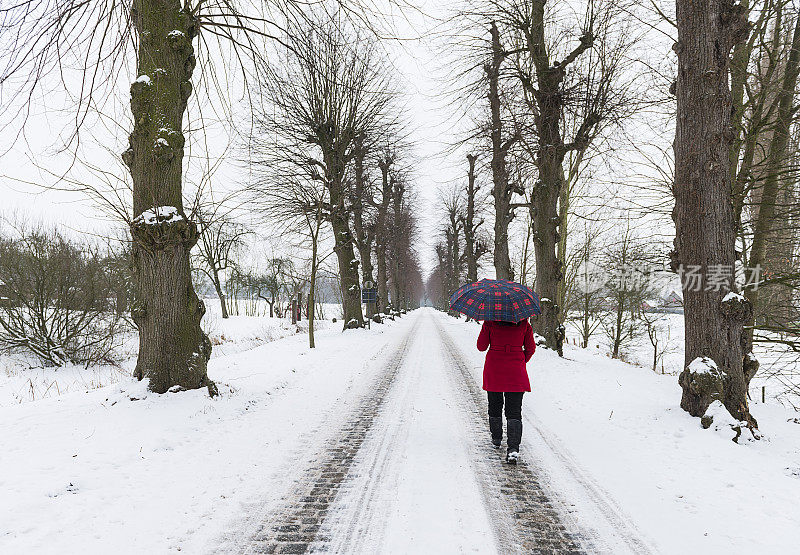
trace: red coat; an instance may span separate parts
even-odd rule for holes
[[[489,349],[486,356],[483,377],[483,389],[487,391],[500,392],[516,392],[531,391],[526,365],[535,351],[535,344],[530,323],[526,320],[516,326],[503,325],[490,321],[484,322],[477,340],[477,347],[480,352]]]

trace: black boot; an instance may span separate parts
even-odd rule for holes
[[[507,463],[516,465],[519,457],[519,447],[522,435],[522,421],[517,419],[507,419],[507,442],[508,446],[507,459]]]
[[[493,417],[489,416],[489,425],[490,431],[492,438],[492,443],[495,447],[499,447],[501,443],[502,439],[503,432],[502,417]]]

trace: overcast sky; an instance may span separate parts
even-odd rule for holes
[[[415,1],[416,8],[399,11],[393,7],[394,16],[380,23],[377,28],[387,36],[382,42],[397,73],[397,82],[404,95],[405,117],[414,147],[414,176],[420,203],[416,211],[421,222],[423,243],[419,248],[424,268],[428,271],[432,265],[432,237],[440,221],[436,200],[438,189],[466,181],[465,151],[450,148],[462,138],[467,123],[463,117],[463,105],[451,94],[447,96],[447,77],[453,57],[445,36],[443,20],[453,13],[451,6],[439,1]],[[113,225],[82,193],[50,190],[37,185],[53,184],[56,176],[66,174],[80,179],[97,180],[75,165],[70,154],[58,151],[63,142],[63,133],[71,128],[69,108],[71,101],[52,83],[39,90],[33,99],[23,136],[18,136],[19,124],[0,129],[0,195],[3,214],[18,211],[26,216],[58,223],[71,229],[104,233]],[[90,160],[113,175],[125,176],[125,169],[117,163],[116,155],[126,147],[129,128],[128,86],[131,74],[120,76],[116,98],[109,98],[103,111],[111,117],[90,119],[81,134],[80,160]],[[225,156],[225,162],[214,178],[220,183],[232,188],[247,181],[246,171],[227,147],[228,137],[221,129],[211,126],[204,139],[208,139],[213,156]],[[246,103],[233,101],[240,112]]]

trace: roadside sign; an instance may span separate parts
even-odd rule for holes
[[[362,291],[362,303],[373,303],[377,302],[378,298],[378,293],[377,289],[373,288],[363,288]]]

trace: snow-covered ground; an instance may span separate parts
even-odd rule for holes
[[[480,491],[480,468],[469,463],[476,434],[458,401],[462,384],[453,379],[452,361],[442,354],[445,335],[455,345],[478,382],[484,356],[474,349],[478,326],[422,308],[394,322],[342,333],[336,324],[318,332],[318,349],[309,350],[305,333],[291,333],[254,347],[228,336],[249,337],[254,345],[263,339],[258,323],[232,324],[210,364],[209,375],[220,385],[221,397],[211,400],[204,391],[154,395],[124,374],[114,385],[0,406],[0,492],[0,553],[65,552],[98,553],[231,552],[264,516],[292,502],[291,493],[306,471],[318,464],[327,441],[343,427],[357,400],[373,395],[372,386],[404,341],[409,347],[347,478],[353,487],[343,489],[332,503],[328,521],[333,545],[362,545],[369,552],[498,552]],[[765,439],[736,445],[731,433],[700,429],[700,424],[677,407],[681,395],[674,376],[662,375],[582,349],[567,347],[565,359],[540,349],[529,364],[534,391],[525,398],[523,455],[562,510],[604,551],[618,553],[645,548],[666,553],[789,553],[800,544],[800,424],[792,420],[797,414],[772,403],[754,405]]]
[[[573,492],[573,500],[589,521],[602,521],[601,513],[580,481],[585,481],[607,499],[610,506],[622,512],[658,550],[668,553],[790,553],[800,545],[800,514],[796,502],[800,495],[800,420],[795,412],[773,403],[756,402],[752,408],[766,437],[761,441],[739,445],[731,441],[732,434],[702,430],[698,420],[679,409],[680,391],[674,376],[654,374],[648,369],[605,358],[588,350],[567,346],[564,359],[540,349],[528,365],[533,391],[524,402],[528,446],[542,456],[545,467],[559,492]],[[448,325],[466,353],[471,351],[477,330],[462,322],[452,321]],[[482,355],[472,352],[476,380],[482,366]]]
[[[760,370],[750,384],[750,395],[753,400],[760,401],[763,393],[766,400],[778,403],[787,408],[800,407],[800,357],[787,346],[776,343],[756,343],[754,351],[761,364]],[[659,342],[659,352],[663,352],[657,364],[656,372],[677,376],[682,371],[684,363],[684,320],[682,314],[664,313],[655,316]],[[641,324],[638,326],[640,333],[623,345],[621,355],[622,360],[645,368],[653,368],[653,347]],[[610,340],[601,327],[592,337],[589,343],[589,350],[597,354],[609,356],[611,351]],[[580,337],[575,327],[570,323],[567,323],[567,343],[571,345],[580,345]]]
[[[0,407],[15,404],[57,397],[67,393],[85,392],[131,379],[139,341],[133,330],[122,338],[120,346],[116,353],[118,364],[114,365],[85,366],[69,364],[63,367],[53,368],[42,367],[37,358],[22,353],[0,354]],[[208,310],[201,324],[212,342],[212,359],[237,353],[291,335],[308,333],[308,322],[302,319],[297,325],[292,325],[290,319],[261,316],[234,315],[227,319],[222,319],[219,301],[215,298],[209,298],[204,300]],[[325,319],[315,321],[315,330],[323,330],[330,326],[337,327],[331,320],[341,314],[340,306],[327,304],[322,306]],[[259,313],[268,314],[268,309],[264,303],[257,308]]]
[[[248,350],[211,359],[208,374],[220,385],[221,397],[213,400],[203,391],[161,395],[149,394],[142,384],[126,378],[114,386],[0,407],[0,433],[4,438],[0,464],[0,553],[55,552],[106,553],[110,551],[156,553],[181,549],[190,553],[207,550],[211,542],[225,535],[231,524],[243,518],[244,501],[265,503],[279,494],[300,444],[315,445],[316,439],[306,436],[324,415],[331,426],[337,425],[337,406],[364,387],[360,376],[373,372],[381,364],[379,355],[412,323],[407,318],[376,329],[341,332],[339,327],[318,332],[316,350],[308,350],[306,334],[297,334]],[[304,456],[313,459],[313,448]]]

